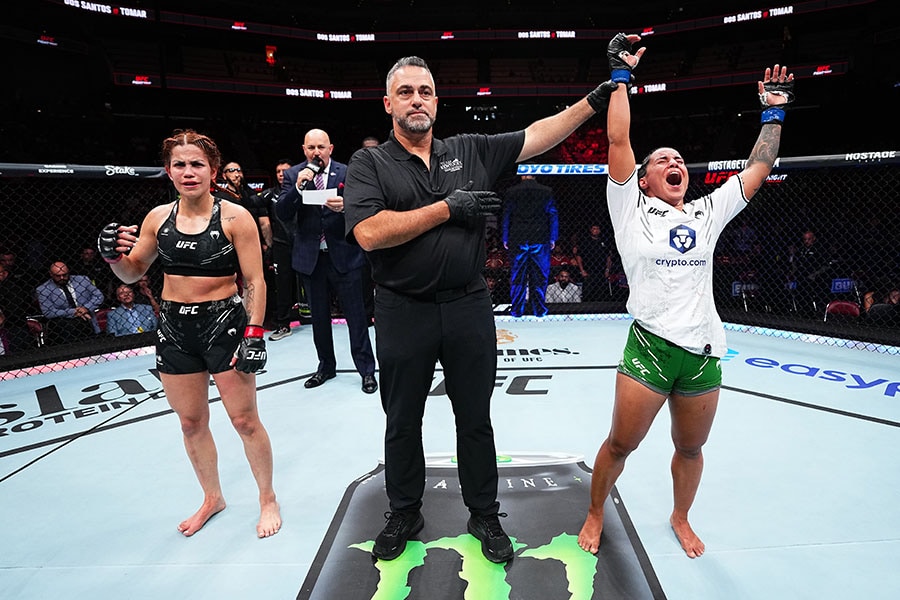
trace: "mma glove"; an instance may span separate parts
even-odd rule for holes
[[[267,353],[264,338],[263,340],[264,328],[259,325],[248,325],[245,329],[244,336],[239,346],[236,350],[232,364],[236,370],[247,373],[257,373],[263,369],[267,360]]]
[[[450,221],[470,225],[477,223],[478,218],[499,213],[501,206],[501,199],[493,191],[472,191],[473,181],[469,181],[464,187],[454,191],[445,199],[450,211]]]
[[[607,110],[611,93],[615,91],[618,87],[618,83],[610,80],[600,84],[598,87],[587,95],[587,101],[596,113],[600,113]]]
[[[785,110],[788,104],[792,103],[794,99],[794,80],[781,82],[770,82],[764,83],[764,92],[758,96],[763,110],[761,116],[761,124],[783,124],[785,114]],[[768,94],[778,95],[785,99],[784,103],[776,105],[769,105],[768,100]]]
[[[608,44],[607,54],[611,75],[611,81],[617,83],[624,83],[630,86],[632,79],[632,71],[634,67],[625,60],[624,55],[632,55],[632,44],[624,33],[618,33]],[[638,66],[636,62],[634,66]]]
[[[106,262],[112,264],[120,261],[124,253],[120,252],[116,249],[118,244],[117,243],[119,223],[110,223],[103,228],[98,237],[97,245],[99,253]]]

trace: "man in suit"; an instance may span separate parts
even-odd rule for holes
[[[293,242],[292,267],[301,274],[312,317],[313,336],[319,360],[317,371],[303,384],[308,388],[315,388],[337,375],[331,324],[331,289],[336,292],[349,328],[351,352],[355,365],[362,378],[362,390],[373,394],[378,388],[374,375],[375,361],[368,332],[368,323],[363,295],[362,274],[366,259],[359,246],[349,244],[345,239],[345,225],[342,193],[347,165],[331,160],[333,146],[327,133],[319,129],[312,129],[305,135],[303,149],[307,160],[284,171],[283,183],[276,207],[276,215],[285,222],[295,222],[297,226]],[[312,204],[312,190],[335,190],[323,204]],[[304,202],[304,191],[308,198]]]
[[[66,264],[60,261],[50,265],[50,279],[36,287],[36,295],[42,314],[50,320],[48,327],[49,343],[56,343],[73,341],[87,337],[100,332],[100,327],[94,315],[104,301],[104,294],[85,275],[74,275],[70,277],[69,270]]]

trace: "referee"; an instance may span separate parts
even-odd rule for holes
[[[442,364],[446,388],[455,416],[459,473],[463,499],[470,512],[467,530],[480,540],[483,553],[493,563],[507,562],[514,556],[511,542],[499,523],[498,478],[489,405],[496,377],[496,337],[490,294],[481,273],[485,260],[485,215],[499,213],[500,199],[490,189],[501,174],[510,172],[515,163],[543,153],[558,144],[598,110],[605,109],[611,83],[601,85],[586,98],[557,114],[515,132],[493,135],[459,135],[441,140],[431,134],[438,106],[434,80],[426,62],[415,56],[400,59],[388,72],[384,105],[394,124],[389,139],[378,147],[359,149],[351,158],[346,177],[345,203],[347,235],[368,253],[376,286],[375,323],[382,403],[387,417],[385,437],[385,479],[390,508],[385,527],[377,537],[372,552],[377,559],[391,560],[403,553],[408,539],[423,528],[422,502],[425,480],[425,462],[422,441],[422,419],[437,360]]]

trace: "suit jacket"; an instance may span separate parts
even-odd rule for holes
[[[308,165],[305,161],[288,169],[284,174],[282,187],[276,206],[276,214],[283,221],[296,223],[297,227],[293,237],[292,264],[294,270],[307,275],[312,274],[319,256],[320,236],[323,231],[333,267],[341,274],[363,267],[366,260],[362,250],[359,246],[348,243],[345,238],[345,223],[344,214],[335,212],[324,206],[303,204],[301,195],[296,188],[298,173]],[[347,165],[331,160],[329,164],[325,185],[325,189],[338,188],[338,195],[343,195],[342,189],[346,173]],[[315,190],[314,182],[306,182],[304,189]]]
[[[74,318],[75,309],[69,306],[65,293],[54,281],[49,279],[36,287],[36,293],[42,314],[49,319],[58,318]],[[70,283],[75,292],[75,301],[78,306],[84,306],[94,314],[104,301],[104,295],[98,288],[93,285],[88,277],[81,275],[70,275]],[[96,318],[92,315],[92,324],[96,334],[100,331]]]

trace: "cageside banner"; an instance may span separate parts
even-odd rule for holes
[[[162,167],[145,167],[121,165],[89,165],[65,164],[0,163],[0,178],[9,177],[21,178],[36,177],[44,178],[51,177],[79,179],[110,179],[163,178],[167,175]]]
[[[29,177],[87,179],[151,179],[166,178],[166,173],[162,167],[117,165],[42,164],[30,163],[0,163],[0,178],[25,178]],[[774,169],[809,168],[832,166],[859,166],[875,164],[900,164],[900,151],[887,149],[829,155],[794,157],[781,157],[777,161]],[[608,175],[607,164],[523,164],[517,166],[517,174],[552,175]],[[737,170],[744,168],[746,160],[712,160],[706,163],[693,163],[687,166],[691,172]]]

